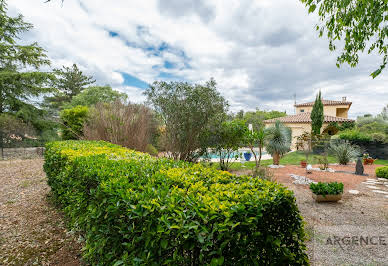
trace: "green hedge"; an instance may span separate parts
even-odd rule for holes
[[[382,178],[387,178],[388,180],[388,166],[383,166],[385,167],[380,167],[376,168],[376,176]]]
[[[307,256],[305,252],[303,223],[292,192],[281,185],[247,176],[238,177],[227,172],[165,159],[158,159],[148,155],[103,142],[67,141],[49,143],[46,147],[44,168],[54,195],[68,216],[72,227],[78,229],[84,236],[86,241],[84,255],[88,263],[99,265],[133,265],[158,265],[162,264],[179,265],[261,265],[266,264],[289,265],[308,265]]]

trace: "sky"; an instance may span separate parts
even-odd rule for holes
[[[9,14],[23,14],[26,20],[34,25],[34,29],[22,36],[22,41],[37,42],[46,50],[54,68],[76,63],[86,74],[93,75],[99,85],[110,84],[113,88],[127,93],[131,102],[143,102],[145,98],[142,93],[149,84],[157,80],[174,81],[184,81],[203,84],[212,77],[217,81],[219,91],[229,102],[231,111],[259,109],[285,111],[293,115],[294,93],[298,103],[314,100],[316,93],[321,90],[324,99],[341,100],[345,95],[353,104],[348,115],[353,118],[366,113],[377,114],[388,104],[388,70],[384,71],[374,80],[369,76],[381,64],[381,57],[375,54],[361,56],[359,65],[354,69],[344,64],[339,70],[336,66],[336,58],[340,52],[329,52],[327,39],[318,37],[315,27],[319,21],[317,16],[308,13],[305,7],[297,0],[117,0],[113,1],[99,0],[65,0],[63,4],[58,0],[47,3],[43,0],[8,0]]]

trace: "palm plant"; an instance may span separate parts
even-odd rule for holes
[[[272,155],[273,159],[273,165],[279,165],[280,156],[281,156],[290,151],[291,143],[291,129],[287,127],[279,121],[276,121],[274,125],[266,129],[265,135],[266,135],[265,147],[267,152]]]
[[[347,165],[351,160],[355,159],[359,156],[360,156],[361,152],[359,147],[355,145],[353,145],[349,142],[345,140],[334,142],[330,143],[329,152],[331,153],[336,157],[340,165]]]

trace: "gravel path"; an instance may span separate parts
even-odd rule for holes
[[[0,265],[80,265],[80,245],[75,239],[74,235],[66,230],[62,216],[50,201],[49,194],[50,189],[47,185],[45,175],[42,168],[43,160],[39,159],[23,160],[0,161]]]

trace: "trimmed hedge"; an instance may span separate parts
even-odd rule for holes
[[[78,229],[84,236],[86,241],[84,255],[88,263],[99,265],[158,265],[162,264],[181,265],[264,265],[268,264],[287,265],[308,265],[308,260],[305,252],[303,223],[292,192],[281,185],[247,176],[238,177],[227,172],[171,160],[154,158],[148,155],[103,142],[67,141],[49,143],[46,147],[44,168],[54,195],[68,216],[72,227]]]
[[[382,178],[387,178],[388,180],[388,166],[383,166],[385,167],[380,167],[376,168],[375,173],[376,171],[376,176]]]

